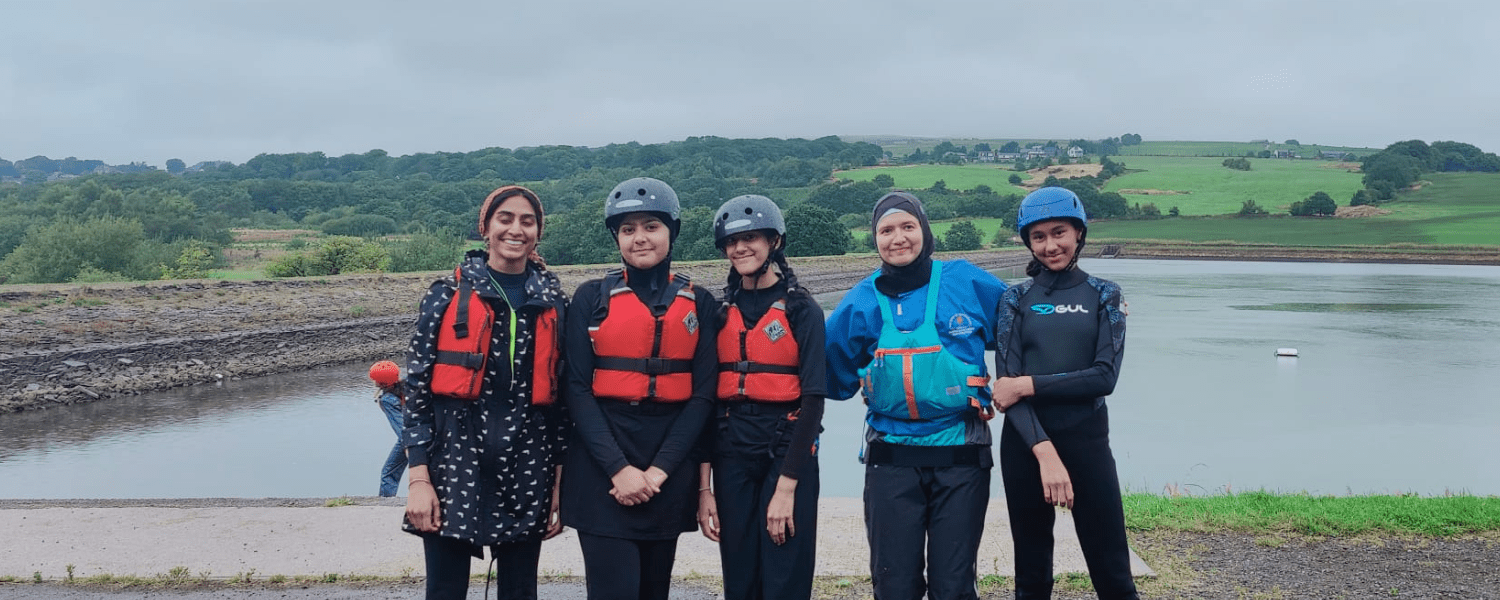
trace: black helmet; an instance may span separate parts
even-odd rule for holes
[[[742,195],[727,201],[716,210],[714,221],[714,240],[716,248],[723,250],[729,237],[744,232],[760,230],[773,230],[784,242],[786,229],[783,217],[779,208],[770,198],[758,195]]]
[[[640,212],[659,213],[674,235],[680,226],[680,207],[677,195],[669,185],[657,179],[645,177],[638,177],[620,183],[611,191],[606,199],[604,208],[605,224],[612,232],[617,229],[620,222],[626,214]]]

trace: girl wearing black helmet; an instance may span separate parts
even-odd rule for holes
[[[801,288],[784,255],[786,229],[779,208],[767,197],[745,194],[725,202],[714,215],[715,244],[731,263],[717,338],[718,360],[717,399],[712,462],[701,464],[698,519],[703,534],[720,545],[726,600],[803,599],[810,598],[815,559],[818,486],[817,437],[821,430],[825,391],[824,328],[822,310],[805,289]]]
[[[655,178],[635,178],[618,184],[605,201],[605,222],[618,243],[624,267],[579,286],[568,318],[565,343],[568,381],[563,395],[576,427],[562,483],[562,523],[578,530],[590,599],[667,599],[679,533],[696,529],[698,456],[690,456],[712,405],[717,364],[712,332],[704,332],[700,318],[711,318],[717,306],[711,294],[670,270],[670,250],[680,226],[678,198],[671,187]]]
[[[1017,598],[1047,598],[1051,595],[1054,507],[1071,507],[1080,544],[1099,599],[1138,598],[1131,573],[1118,477],[1108,438],[1108,412],[1104,401],[1116,384],[1123,353],[1126,320],[1121,290],[1114,282],[1092,277],[1076,266],[1087,233],[1087,216],[1076,194],[1061,187],[1045,187],[1026,196],[1018,209],[1017,231],[1033,253],[1026,272],[1033,278],[1006,290],[998,310],[996,372],[1002,375],[992,386],[996,408],[1007,413],[999,453],[1014,545]]]

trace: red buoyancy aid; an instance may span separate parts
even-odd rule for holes
[[[790,402],[800,398],[799,347],[790,329],[785,300],[777,300],[751,330],[746,328],[741,311],[734,304],[728,307],[727,320],[717,337],[718,356],[720,357],[717,392],[717,397],[722,400],[748,400],[766,402]]]
[[[589,330],[595,353],[592,390],[595,397],[636,403],[648,398],[661,402],[685,402],[692,396],[692,364],[700,330],[693,287],[686,278],[674,274],[671,281],[676,290],[672,301],[663,315],[655,316],[627,285],[623,276],[612,273],[603,282],[608,289],[607,310],[603,320]]]
[[[439,326],[436,354],[431,386],[434,394],[471,400],[479,397],[491,344],[495,313],[462,275],[461,269],[455,269],[457,292],[445,311]],[[536,325],[532,396],[532,405],[551,405],[556,401],[561,338],[556,306],[549,306],[534,318]]]

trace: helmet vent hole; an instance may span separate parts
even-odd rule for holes
[[[644,188],[640,188],[637,190],[637,194],[641,196],[646,196],[647,192]]]
[[[725,212],[721,214],[720,220],[727,220],[729,216],[729,212]]]
[[[616,193],[615,191],[614,197],[615,199],[619,199],[621,197],[622,193],[617,191]]]
[[[749,215],[753,213],[753,212],[752,208],[748,207],[747,206],[744,210],[745,214]]]

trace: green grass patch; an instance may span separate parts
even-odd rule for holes
[[[979,184],[987,185],[1000,194],[1014,193],[1025,194],[1026,190],[1010,185],[1008,178],[1017,172],[1010,170],[1009,165],[985,164],[963,165],[923,165],[868,168],[835,172],[833,177],[858,181],[868,181],[881,174],[891,175],[897,189],[920,190],[930,188],[937,180],[943,180],[949,190],[972,190]],[[1029,178],[1027,174],[1021,173],[1022,180]]]
[[[1224,215],[1207,217],[1130,221],[1097,221],[1090,223],[1090,240],[1176,240],[1192,242],[1227,241],[1295,246],[1430,244],[1487,246],[1500,244],[1500,175],[1484,173],[1429,173],[1427,183],[1419,190],[1400,193],[1397,200],[1377,206],[1390,214],[1361,218],[1292,217],[1285,214],[1248,218]],[[1196,192],[1184,196],[1126,196],[1132,201],[1154,201],[1163,211],[1176,204],[1187,214],[1195,210],[1219,210],[1210,204],[1189,205],[1187,199],[1205,195]],[[1132,174],[1111,180],[1106,189],[1120,189],[1120,182],[1142,174]],[[1246,173],[1218,167],[1230,178]],[[1317,177],[1303,177],[1304,184],[1317,181]],[[1170,161],[1202,160],[1198,159],[1158,159]],[[1258,199],[1258,205],[1277,210]],[[1221,202],[1235,202],[1232,197]]]
[[[1222,158],[1140,156],[1121,159],[1132,172],[1110,179],[1103,191],[1140,190],[1157,190],[1179,192],[1172,195],[1122,194],[1130,205],[1153,203],[1164,213],[1176,205],[1184,216],[1236,214],[1247,199],[1273,213],[1285,213],[1293,202],[1301,201],[1318,191],[1326,191],[1339,205],[1346,205],[1355,192],[1363,187],[1360,174],[1340,168],[1331,168],[1331,162],[1276,159],[1251,159],[1251,171],[1239,171],[1222,166]]]
[[[1267,535],[1281,532],[1325,536],[1342,536],[1372,533],[1447,536],[1500,531],[1500,497],[1482,497],[1465,495],[1424,497],[1414,495],[1333,497],[1302,494],[1275,494],[1267,492],[1246,492],[1199,497],[1169,497],[1151,494],[1127,494],[1124,499],[1126,519],[1129,528],[1136,531],[1167,530],[1203,531],[1232,530]]]

